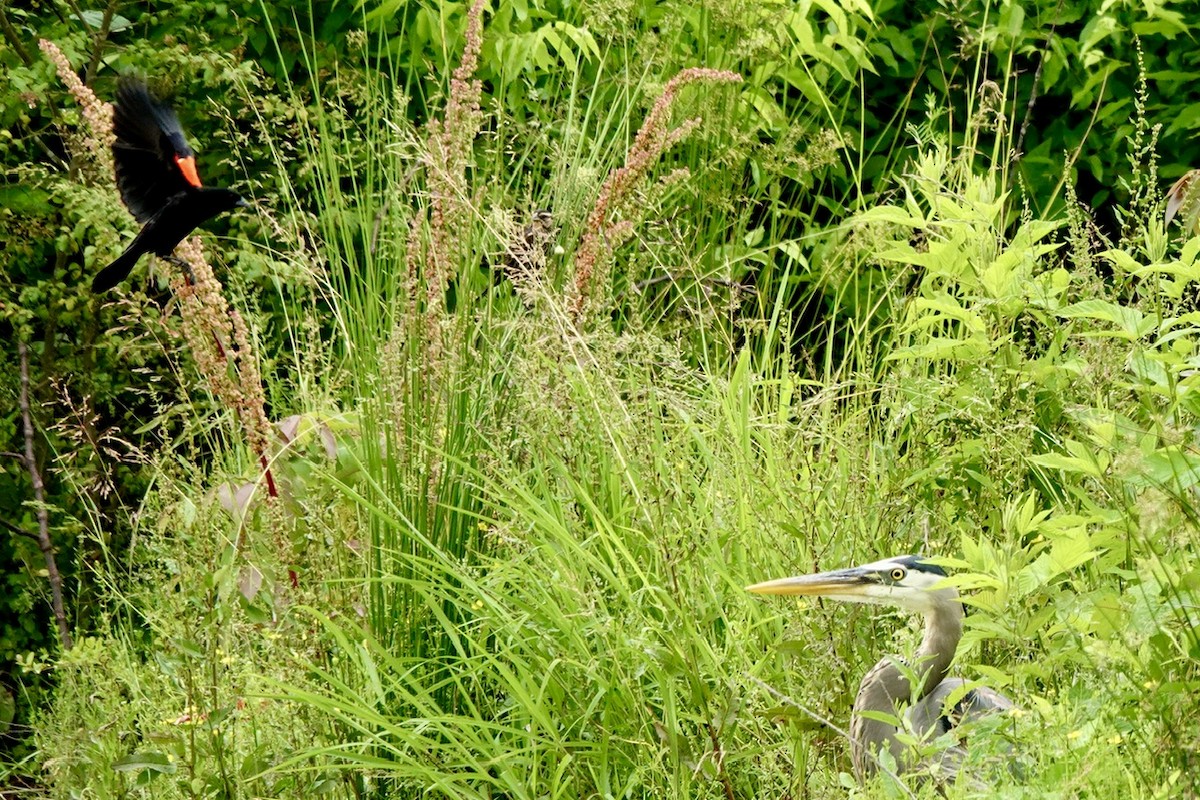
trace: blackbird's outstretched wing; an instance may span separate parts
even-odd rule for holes
[[[116,140],[113,147],[116,180],[123,202],[138,221],[144,224],[167,204],[170,198],[201,184],[195,169],[194,154],[185,139],[177,118],[170,106],[154,97],[142,78],[126,75],[119,80],[113,121]]]

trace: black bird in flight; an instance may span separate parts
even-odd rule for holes
[[[142,229],[121,255],[95,276],[92,286],[94,293],[107,291],[125,279],[143,254],[152,253],[169,258],[175,247],[201,223],[222,213],[249,204],[229,188],[203,188],[196,168],[194,152],[188,144],[173,109],[150,93],[143,78],[126,75],[119,79],[113,120],[115,139],[113,150],[116,180],[122,200],[138,222],[143,223]]]

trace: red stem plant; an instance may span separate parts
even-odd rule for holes
[[[199,239],[193,236],[183,241],[177,248],[178,255],[191,267],[191,275],[175,274],[171,280],[173,292],[179,303],[184,336],[198,369],[207,382],[211,391],[233,409],[252,450],[261,465],[269,499],[279,497],[270,464],[273,429],[265,410],[265,396],[257,361],[244,318],[226,300],[221,286],[208,263]]]
[[[691,133],[701,123],[699,118],[690,118],[674,129],[669,127],[670,114],[676,97],[682,88],[695,82],[722,83],[739,83],[743,78],[734,72],[707,68],[690,68],[682,71],[669,81],[640,128],[628,153],[624,166],[609,174],[588,217],[583,237],[576,255],[574,283],[569,305],[577,325],[595,303],[596,287],[606,287],[612,252],[633,234],[635,189],[648,175],[653,166],[664,153]]]

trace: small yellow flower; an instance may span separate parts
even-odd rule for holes
[[[1073,741],[1079,739],[1083,733],[1079,730],[1075,730],[1067,733],[1067,739]]]
[[[480,532],[485,532],[488,530],[488,526],[486,522],[481,521],[477,523],[477,527]]]
[[[1015,707],[1010,709],[1008,713],[1015,718],[1020,718],[1026,715],[1027,712],[1023,709]]]
[[[1107,742],[1111,745],[1119,745],[1122,741],[1122,737],[1118,734],[1108,737]]]
[[[1159,682],[1152,680],[1148,680],[1143,683],[1143,688],[1150,690],[1157,688]]]

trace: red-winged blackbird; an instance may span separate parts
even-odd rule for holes
[[[201,223],[235,207],[250,205],[235,192],[222,188],[203,188],[196,169],[194,153],[185,139],[176,115],[170,106],[152,95],[142,78],[125,75],[119,80],[113,121],[116,140],[113,146],[116,181],[123,201],[136,220],[145,225],[120,256],[96,275],[92,285],[93,292],[106,291],[125,279],[144,253],[153,253],[161,257],[169,257],[175,247]]]

